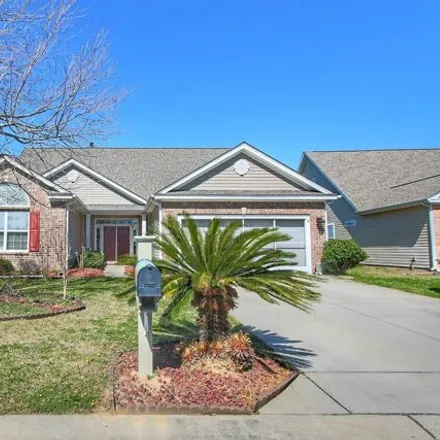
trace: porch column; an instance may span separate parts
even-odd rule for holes
[[[153,251],[153,245],[155,238],[155,236],[136,236],[134,239],[137,244],[137,258],[138,260],[145,259],[145,258],[150,260],[152,259]]]
[[[146,214],[142,214],[141,234],[143,236],[147,235],[147,223]]]
[[[85,247],[88,249],[92,248],[91,247],[91,216],[90,214],[86,214],[85,231]]]

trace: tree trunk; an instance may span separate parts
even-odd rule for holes
[[[215,295],[215,306],[213,305],[204,307],[198,306],[199,320],[198,318],[199,338],[200,342],[211,342],[220,339],[225,339],[228,335],[229,329],[228,312],[225,307],[224,300],[222,295]]]

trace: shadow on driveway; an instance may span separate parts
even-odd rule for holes
[[[317,356],[315,352],[306,348],[298,347],[304,341],[291,339],[269,330],[265,330],[251,326],[244,326],[244,330],[254,335],[270,347],[268,348],[262,344],[255,343],[261,353],[271,355],[274,353],[283,361],[292,365],[298,369],[310,368],[312,365],[311,358]]]

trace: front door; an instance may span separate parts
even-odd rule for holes
[[[106,261],[116,261],[116,256],[117,230],[117,226],[104,226],[103,248]]]
[[[130,227],[128,226],[118,226],[117,229],[117,251],[116,249],[117,256],[130,253]]]

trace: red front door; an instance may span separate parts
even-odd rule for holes
[[[104,253],[106,261],[116,261],[116,243],[117,237],[116,239],[117,227],[115,226],[104,226],[104,235],[103,239],[104,241],[103,245],[104,249]]]
[[[117,229],[117,255],[128,254],[130,253],[130,227],[128,226],[118,226]]]

